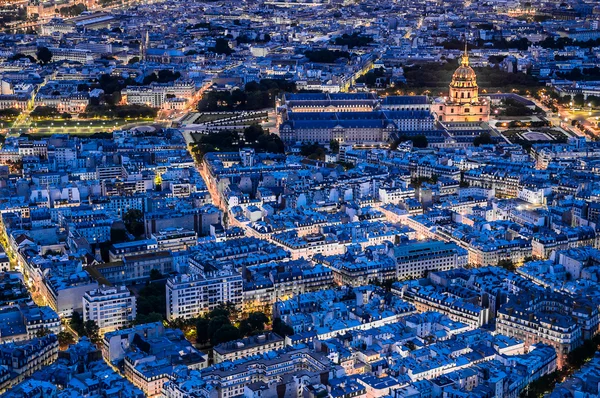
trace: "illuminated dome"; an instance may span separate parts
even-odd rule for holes
[[[476,74],[469,64],[469,59],[466,47],[459,68],[454,72],[450,86],[450,97],[451,101],[461,103],[467,103],[476,102],[478,99],[478,88],[476,78]]]
[[[468,59],[466,65],[462,64],[454,73],[451,79],[455,82],[463,81],[468,82],[472,82],[476,84],[476,76],[475,72],[468,64]]]

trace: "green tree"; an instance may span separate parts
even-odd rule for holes
[[[99,330],[98,326],[96,322],[92,320],[88,320],[84,323],[84,327],[85,335],[89,338],[92,343],[97,343],[100,341]]]
[[[150,272],[150,279],[151,281],[163,279],[164,277],[164,275],[157,269],[152,269]]]
[[[339,146],[339,141],[332,139],[329,144],[330,149],[334,154],[338,154],[340,145]]]
[[[128,62],[129,66],[130,65],[134,64],[140,61],[140,58],[136,56],[132,57]]]
[[[143,324],[158,322],[162,322],[164,318],[163,317],[160,313],[155,312],[151,312],[147,314],[137,314],[135,319],[133,323],[136,325]]]
[[[19,116],[21,112],[19,109],[13,108],[6,108],[4,109],[0,109],[0,118],[5,119],[13,119]]]
[[[573,101],[576,106],[583,106],[584,104],[584,95],[580,93],[578,94],[577,94],[573,97]]]
[[[345,34],[333,40],[334,44],[341,46],[347,46],[351,49],[357,47],[362,47],[367,45],[373,42],[373,38],[369,36],[365,36],[361,35],[357,32],[355,32],[350,35]]]
[[[254,312],[250,313],[247,319],[252,328],[257,331],[261,331],[264,330],[265,324],[269,322],[269,319],[267,315],[262,312]]]
[[[212,344],[215,345],[239,339],[242,337],[240,331],[234,326],[230,324],[226,324],[219,328],[213,336],[211,340]]]
[[[282,321],[281,318],[274,318],[273,321],[272,328],[273,332],[281,336],[290,336],[294,334],[294,330],[293,328]]]
[[[123,217],[123,221],[128,231],[137,238],[139,238],[144,235],[145,231],[144,222],[144,216],[143,212],[137,209],[129,209]]]
[[[31,63],[35,63],[36,62],[35,58],[30,55],[25,55],[21,53],[16,53],[16,54],[8,58],[8,61],[15,61],[23,59],[28,59]]]
[[[301,148],[301,154],[306,157],[310,159],[319,160],[324,160],[326,153],[325,149],[319,144],[315,142],[316,143],[305,143]]]
[[[32,112],[31,111],[30,116],[33,118],[57,118],[61,116],[61,114],[56,107],[48,106],[36,106]]]
[[[231,314],[231,312],[229,308],[227,308],[225,304],[221,304],[215,308],[208,313],[208,319],[212,319],[219,316],[223,316],[229,318]]]
[[[243,133],[245,138],[246,142],[251,143],[253,143],[257,141],[259,137],[263,135],[265,133],[261,125],[255,123],[245,128]]]
[[[204,317],[199,317],[196,322],[197,340],[200,343],[205,343],[209,342],[210,338],[210,336],[208,332],[209,324],[210,320],[208,318]]]
[[[208,333],[212,342],[215,338],[215,336],[220,329],[224,326],[228,325],[232,325],[228,317],[221,315],[217,315],[219,316],[212,317],[209,322],[208,327]]]
[[[164,283],[148,283],[145,287],[140,290],[137,300],[137,313],[138,317],[141,315],[148,315],[152,313],[160,313],[163,317],[166,316],[166,288]]]
[[[257,142],[254,147],[258,151],[262,152],[277,153],[285,153],[285,148],[283,143],[279,136],[275,134],[264,134],[259,136]]]
[[[484,132],[478,136],[473,140],[473,145],[476,147],[480,147],[478,146],[483,145],[492,144],[493,142],[490,134],[486,132]]]
[[[85,335],[85,330],[83,325],[83,321],[80,314],[78,312],[74,311],[71,318],[70,323],[70,327],[79,335],[77,336],[81,336]]]
[[[50,334],[50,330],[48,328],[45,327],[38,329],[35,334],[36,336],[37,337],[43,337],[49,334]]]
[[[516,266],[514,264],[512,260],[508,259],[503,259],[505,260],[501,260],[498,262],[498,266],[505,269],[509,271],[514,271],[516,270]]]
[[[260,312],[251,312],[248,317],[240,322],[239,330],[242,335],[248,336],[254,334],[254,333],[263,331],[266,323],[268,323],[269,319],[264,313]]]
[[[111,243],[115,244],[116,243],[120,243],[125,242],[128,240],[127,236],[127,231],[123,224],[121,223],[114,223],[111,227],[110,233],[111,239]]]
[[[227,39],[223,38],[217,38],[215,42],[215,46],[208,49],[211,51],[216,53],[217,54],[223,54],[228,55],[232,53],[233,53],[233,51],[229,46],[229,42]]]
[[[36,57],[40,63],[44,64],[44,65],[48,64],[51,60],[53,55],[52,53],[47,47],[41,46],[40,48],[39,46],[36,52]]]
[[[60,331],[57,336],[59,344],[62,347],[66,347],[70,345],[75,343],[75,339],[73,335],[70,332],[66,331]]]
[[[426,148],[428,145],[428,141],[426,136],[424,135],[417,135],[411,138],[411,139],[413,143],[413,146],[417,148]]]

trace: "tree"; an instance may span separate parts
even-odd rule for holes
[[[47,47],[41,46],[40,48],[39,46],[36,52],[36,57],[40,63],[44,64],[44,65],[48,64],[51,60],[53,55],[52,53]]]
[[[204,317],[199,317],[196,322],[197,341],[200,343],[205,343],[209,342],[210,338],[208,331],[209,324],[210,320],[208,318]]]
[[[127,231],[123,223],[121,222],[115,222],[111,227],[110,231],[111,241],[112,244],[126,242],[128,239]]]
[[[509,271],[514,271],[516,270],[516,266],[514,264],[512,260],[508,259],[503,259],[505,260],[501,260],[498,262],[498,266],[503,268]]]
[[[273,332],[283,337],[288,336],[295,334],[293,328],[282,321],[281,318],[274,318],[272,328]]]
[[[310,159],[319,160],[324,160],[326,152],[324,148],[316,142],[314,143],[305,143],[301,148],[301,154],[306,157]]]
[[[264,134],[259,136],[257,141],[254,147],[257,151],[263,152],[278,153],[284,153],[285,148],[283,143],[279,136],[275,134]]]
[[[99,330],[98,326],[94,320],[87,320],[84,324],[85,335],[89,338],[92,343],[97,343],[100,341]]]
[[[157,269],[152,269],[150,272],[150,279],[151,281],[163,279],[164,277],[164,275]]]
[[[418,135],[411,138],[411,139],[413,143],[413,147],[420,148],[426,148],[428,145],[428,141],[426,136],[424,135]]]
[[[208,313],[208,317],[211,319],[216,317],[219,316],[223,316],[228,317],[231,315],[231,311],[226,305],[222,303]]]
[[[208,49],[211,51],[217,54],[223,54],[228,55],[232,53],[233,53],[233,51],[229,46],[229,42],[227,39],[223,38],[217,38],[215,42],[215,46]]]
[[[70,345],[75,343],[75,339],[73,335],[70,332],[66,331],[60,331],[57,336],[59,344],[62,347],[66,347]]]
[[[339,141],[332,139],[329,144],[330,150],[335,154],[339,153],[339,149],[340,145],[339,146]]]
[[[8,61],[17,61],[23,59],[28,59],[31,63],[35,63],[36,62],[35,58],[30,55],[25,55],[21,53],[17,53],[9,58],[8,57]]]
[[[351,49],[355,47],[362,47],[367,45],[373,41],[373,38],[369,36],[365,36],[361,35],[357,32],[354,32],[352,35],[344,34],[342,36],[338,37],[333,41],[335,45],[343,46],[347,46]]]
[[[257,331],[261,331],[264,330],[265,324],[269,322],[269,319],[267,315],[262,312],[253,312],[249,315],[247,319],[249,323],[253,328],[253,329]]]
[[[476,147],[480,147],[478,146],[483,145],[492,144],[493,143],[492,139],[489,133],[485,132],[477,136],[473,141],[473,145]]]
[[[143,85],[147,85],[153,82],[164,83],[171,82],[177,80],[181,76],[180,72],[174,72],[170,70],[166,69],[160,69],[158,73],[153,73],[145,77],[143,81]]]
[[[137,209],[129,209],[123,217],[123,221],[127,230],[133,235],[137,238],[139,238],[144,235],[145,231],[144,222],[144,216],[143,212]]]
[[[226,325],[231,325],[231,323],[228,317],[223,315],[217,315],[219,316],[211,317],[211,318],[209,322],[208,329],[208,334],[212,342],[215,337],[214,337],[219,329]]]
[[[264,313],[260,312],[251,312],[247,318],[241,321],[239,328],[242,335],[248,336],[254,334],[254,333],[263,331],[266,323],[268,323],[269,319]]]
[[[140,58],[136,56],[132,57],[128,62],[129,66],[130,65],[134,64],[140,61]]]
[[[74,17],[79,15],[85,11],[87,10],[87,8],[84,4],[80,3],[81,4],[75,4],[71,6],[61,8],[59,11],[60,15],[66,17]]]
[[[49,334],[50,334],[50,330],[48,328],[44,327],[37,330],[35,335],[37,336],[35,337],[43,337]]]
[[[133,323],[136,325],[143,324],[159,322],[163,322],[163,316],[159,313],[155,312],[151,312],[147,314],[137,314],[135,319]]]
[[[255,123],[245,128],[243,133],[245,138],[246,142],[251,143],[252,143],[256,142],[259,137],[264,134],[264,131],[261,125]]]
[[[21,112],[19,109],[13,108],[6,108],[4,109],[0,109],[0,118],[5,119],[13,119],[19,116]]]
[[[137,300],[137,313],[138,317],[141,315],[148,315],[152,313],[158,313],[165,317],[166,313],[166,289],[165,284],[156,282],[154,283],[150,283],[140,290],[138,299]]]
[[[48,106],[38,106],[29,114],[33,118],[57,118],[61,116],[62,115],[58,110],[56,107]]]
[[[212,344],[215,345],[239,339],[242,337],[239,330],[235,326],[228,324],[229,325],[224,325],[220,328],[217,331],[213,336],[211,340]]]
[[[81,316],[78,312],[74,311],[71,318],[70,323],[70,327],[79,335],[77,336],[81,336],[85,335],[85,329],[83,325],[83,319],[82,321]]]

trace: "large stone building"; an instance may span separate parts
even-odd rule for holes
[[[460,67],[454,73],[449,88],[449,96],[437,102],[432,106],[432,110],[436,115],[438,120],[442,122],[489,122],[490,105],[488,101],[479,97],[478,87],[475,72],[469,64],[469,59],[466,47],[465,52],[462,58]]]

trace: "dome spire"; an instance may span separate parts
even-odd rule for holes
[[[469,66],[469,61],[467,44],[466,35],[465,37],[465,46],[464,53],[463,55],[461,64],[464,66]]]

